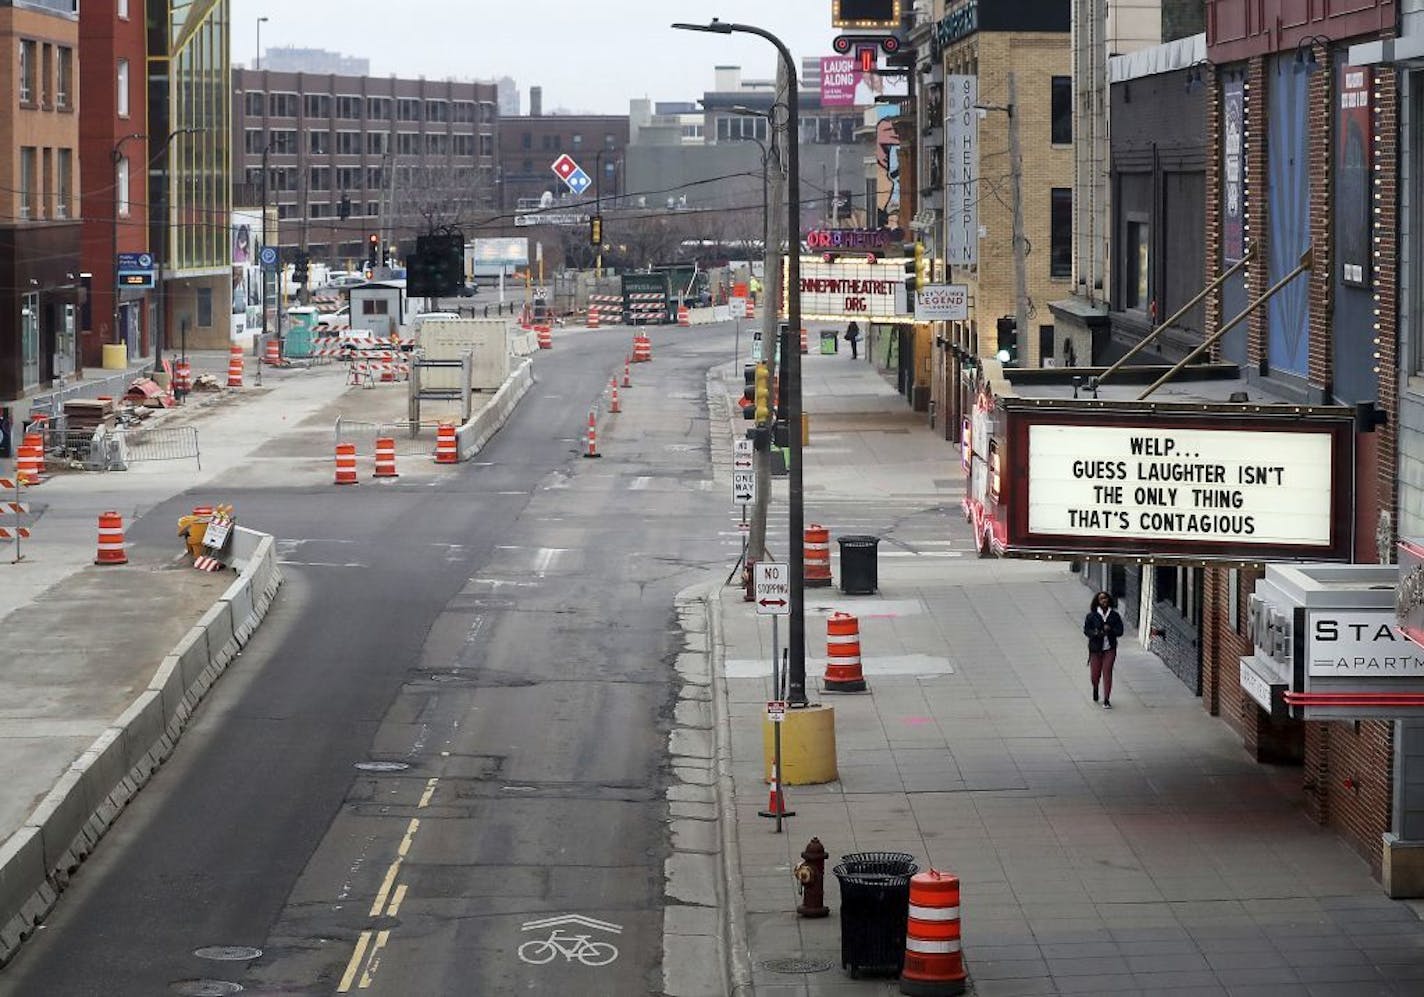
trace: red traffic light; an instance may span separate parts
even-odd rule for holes
[[[375,234],[371,234],[368,238],[369,245],[375,246],[379,244],[379,235]]]

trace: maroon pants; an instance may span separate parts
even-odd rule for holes
[[[1110,700],[1112,687],[1113,668],[1116,656],[1116,649],[1089,652],[1090,679],[1094,689],[1098,688],[1101,681],[1103,700]]]

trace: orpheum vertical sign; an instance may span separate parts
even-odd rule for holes
[[[950,75],[945,77],[945,175],[946,261],[951,266],[977,265],[979,230],[977,205],[981,191],[978,184],[979,168],[977,92],[977,77],[972,75]]]

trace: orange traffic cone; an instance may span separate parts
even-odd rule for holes
[[[630,366],[631,360],[631,356],[625,358],[625,364],[622,382],[622,387],[626,389],[631,387]]]
[[[602,456],[597,451],[597,437],[596,420],[594,411],[590,410],[588,419],[587,434],[587,449],[583,456],[586,458],[598,458]]]
[[[372,477],[378,478],[399,477],[396,467],[396,453],[395,442],[393,438],[378,438],[375,442],[375,469]]]
[[[358,484],[356,462],[356,448],[354,444],[338,444],[335,449],[335,476],[334,483],[338,485]]]
[[[439,464],[454,464],[459,462],[459,454],[456,430],[454,425],[449,423],[442,423],[438,428],[435,455],[435,462]]]
[[[611,413],[617,414],[621,412],[621,408],[619,395],[617,378],[613,377],[610,382],[611,388]]]
[[[100,514],[98,521],[98,541],[95,565],[120,565],[128,563],[125,546],[122,518],[116,511],[107,511]]]
[[[795,816],[795,812],[787,809],[784,795],[779,779],[779,772],[774,762],[772,766],[769,794],[769,801],[766,809],[759,812],[760,816],[771,818],[782,818]]]

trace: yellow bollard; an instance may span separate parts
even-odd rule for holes
[[[838,778],[833,706],[814,705],[803,709],[788,709],[782,725],[781,738],[782,761],[780,773],[782,785],[811,785],[831,782]],[[764,779],[769,783],[773,758],[773,725],[763,712],[762,723],[764,766]]]
[[[803,411],[801,414],[801,424],[802,446],[806,447],[810,445],[810,432],[809,413]]]

